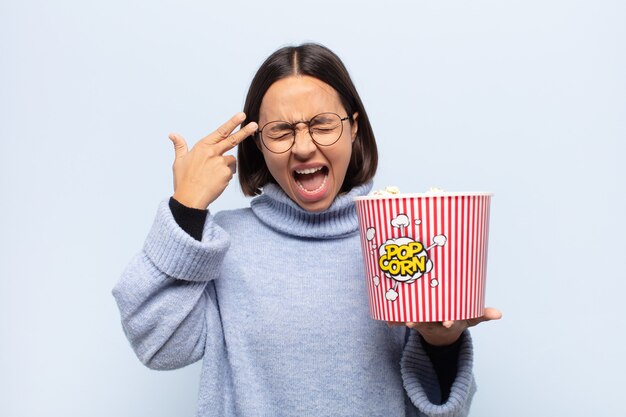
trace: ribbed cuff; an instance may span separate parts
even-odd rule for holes
[[[421,343],[419,335],[415,330],[411,332],[401,360],[401,373],[405,389],[413,404],[423,413],[432,417],[454,417],[467,415],[473,395],[476,389],[472,372],[473,362],[473,349],[469,331],[466,330],[462,335],[458,353],[457,374],[452,386],[448,400],[442,404],[436,404],[440,398],[439,383],[431,362]]]
[[[211,221],[211,217],[207,218],[207,223],[204,228],[202,241],[197,241],[182,229],[176,222],[169,207],[169,199],[164,199],[159,206],[156,217],[144,245],[143,250],[156,267],[166,274],[174,278],[191,281],[206,281],[216,278],[224,255],[230,244],[228,236],[225,231]]]
[[[442,398],[440,403],[447,401],[450,393],[451,387],[456,377],[457,372],[458,354],[462,341],[462,337],[450,345],[444,346],[437,346],[429,344],[421,335],[419,337],[421,345],[429,357],[438,378]]]

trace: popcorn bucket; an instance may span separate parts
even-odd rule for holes
[[[390,196],[355,197],[371,317],[376,320],[410,322],[426,322],[467,319],[482,316],[484,312],[485,286],[491,193],[476,192],[464,193],[439,192],[419,194],[398,194]]]

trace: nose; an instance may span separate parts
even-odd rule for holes
[[[310,158],[314,154],[317,149],[317,147],[312,138],[309,132],[308,126],[304,126],[300,128],[295,130],[294,144],[291,150],[293,155],[297,158],[301,160],[305,160]]]

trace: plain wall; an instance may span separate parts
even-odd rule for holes
[[[504,311],[504,319],[473,329],[477,386],[471,416],[586,415],[623,416],[624,332],[625,170],[626,110],[626,4],[622,1],[457,1],[317,2],[99,1],[33,1],[3,0],[0,4],[0,257],[0,416],[194,416],[200,365],[169,372],[150,371],[138,362],[125,338],[110,291],[127,263],[140,250],[161,200],[172,194],[173,147],[166,134],[179,131],[192,144],[242,108],[249,81],[262,61],[278,47],[312,40],[329,46],[344,60],[365,103],[379,144],[381,158],[375,188],[395,184],[405,191],[420,192],[434,185],[450,191],[477,190],[494,192],[490,234],[487,303]],[[215,211],[249,205],[234,181],[211,209]]]

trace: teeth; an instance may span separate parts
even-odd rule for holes
[[[311,168],[300,170],[295,170],[296,173],[301,174],[312,174],[322,169],[322,167],[317,167],[319,168]]]
[[[317,189],[313,190],[309,190],[305,189],[299,181],[296,181],[297,186],[306,193],[313,194],[317,192],[322,189],[325,185],[327,181],[328,177],[328,175],[325,175],[322,183]]]

